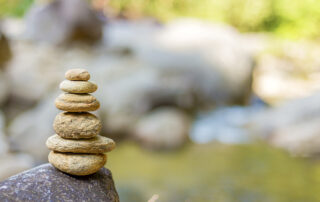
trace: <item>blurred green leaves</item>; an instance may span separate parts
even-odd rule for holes
[[[19,17],[23,16],[29,7],[30,7],[34,0],[0,0],[0,17],[9,16],[15,16]]]
[[[320,1],[316,0],[227,0],[98,0],[101,1],[105,1],[107,6],[110,6],[117,13],[123,13],[132,17],[149,16],[155,17],[163,21],[167,21],[179,17],[194,17],[216,22],[223,22],[234,26],[243,32],[269,32],[274,33],[278,36],[291,39],[306,38],[318,38],[320,35],[319,26],[320,28]],[[0,17],[7,16],[22,16],[30,6],[34,0],[0,0]]]
[[[224,22],[232,25],[236,27],[241,31],[246,32],[259,32],[261,31],[272,32],[280,36],[288,38],[315,38],[320,36],[319,28],[320,26],[320,1],[314,0],[226,0],[140,0],[110,0],[110,5],[117,11],[139,16],[146,15],[155,17],[165,21],[178,17],[195,17],[212,21]]]

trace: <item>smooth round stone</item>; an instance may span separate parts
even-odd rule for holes
[[[93,111],[97,110],[100,106],[100,104],[95,97],[89,94],[77,94],[63,93],[56,98],[55,103],[56,107],[61,110],[71,112],[80,112]]]
[[[84,69],[72,69],[68,70],[65,74],[65,78],[72,81],[86,81],[90,79],[90,75],[88,71]]]
[[[93,138],[89,139],[80,139],[76,140],[72,139],[64,139],[58,135],[56,134],[50,137],[49,137],[46,143],[47,147],[51,150],[59,152],[81,153],[103,153],[112,151],[115,147],[115,143],[112,139],[105,137],[99,135]]]
[[[83,154],[65,153],[61,153],[53,151],[52,150],[49,154],[48,159],[51,164],[55,167],[61,171],[72,175],[76,175],[80,176],[89,175],[94,173],[104,166],[107,160],[107,156],[104,154]]]
[[[79,113],[69,112],[63,112],[58,114],[55,118],[53,125],[53,127],[56,133],[60,136],[64,138],[72,139],[91,138],[97,135],[98,135],[101,130],[102,124],[101,126],[101,121],[94,115],[90,113],[86,112]]]
[[[74,81],[64,80],[64,81],[60,83],[60,89],[66,92],[71,93],[92,93],[96,91],[97,89],[97,85],[91,82],[87,81]]]

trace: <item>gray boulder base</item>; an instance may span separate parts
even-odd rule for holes
[[[93,201],[97,202],[101,201],[114,202],[119,202],[119,198],[115,187],[111,172],[105,168],[100,169],[97,173],[87,176],[74,176],[66,174],[56,169],[50,164],[44,164],[37,167],[13,176],[2,182],[0,182],[0,201],[6,202],[9,201],[60,201]]]

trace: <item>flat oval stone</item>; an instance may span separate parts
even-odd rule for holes
[[[72,81],[86,81],[90,79],[90,75],[88,71],[84,69],[72,69],[68,70],[65,74],[65,78]]]
[[[83,154],[65,153],[61,153],[53,151],[52,150],[49,154],[48,159],[51,164],[55,167],[61,171],[72,175],[76,175],[80,176],[89,175],[94,173],[104,166],[107,160],[107,156],[104,154]]]
[[[64,81],[60,83],[60,89],[66,92],[71,93],[92,93],[96,91],[97,89],[97,85],[91,82],[87,81],[74,81],[64,80]]]
[[[80,112],[93,111],[97,110],[100,106],[100,104],[95,97],[89,94],[76,94],[64,93],[62,94],[61,94],[56,98],[55,103],[56,107],[61,110],[71,112]]]
[[[91,138],[97,135],[98,135],[101,130],[102,124],[101,126],[101,121],[94,115],[90,113],[86,112],[79,113],[67,112],[63,112],[58,114],[55,118],[53,125],[53,127],[56,133],[60,136],[64,138],[72,139]]]
[[[64,139],[58,135],[56,134],[50,137],[49,137],[46,143],[47,147],[51,150],[60,152],[81,153],[103,153],[112,151],[115,147],[115,143],[112,139],[105,137],[99,135],[93,138],[89,139],[77,139],[79,140],[71,139]]]

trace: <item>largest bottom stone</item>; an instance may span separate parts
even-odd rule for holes
[[[66,173],[74,175],[89,175],[94,173],[104,166],[107,160],[107,156],[104,154],[85,154],[65,153],[61,153],[53,151],[52,150],[49,154],[48,159],[51,164],[58,169]]]
[[[97,173],[86,176],[78,176],[68,175],[55,169],[51,164],[45,164],[14,176],[0,183],[0,201],[7,202],[29,201],[44,202],[50,201],[54,202],[75,201],[98,202],[102,201],[107,202],[119,202],[119,198],[116,190],[114,184],[111,173],[108,169],[104,168],[100,169]]]

